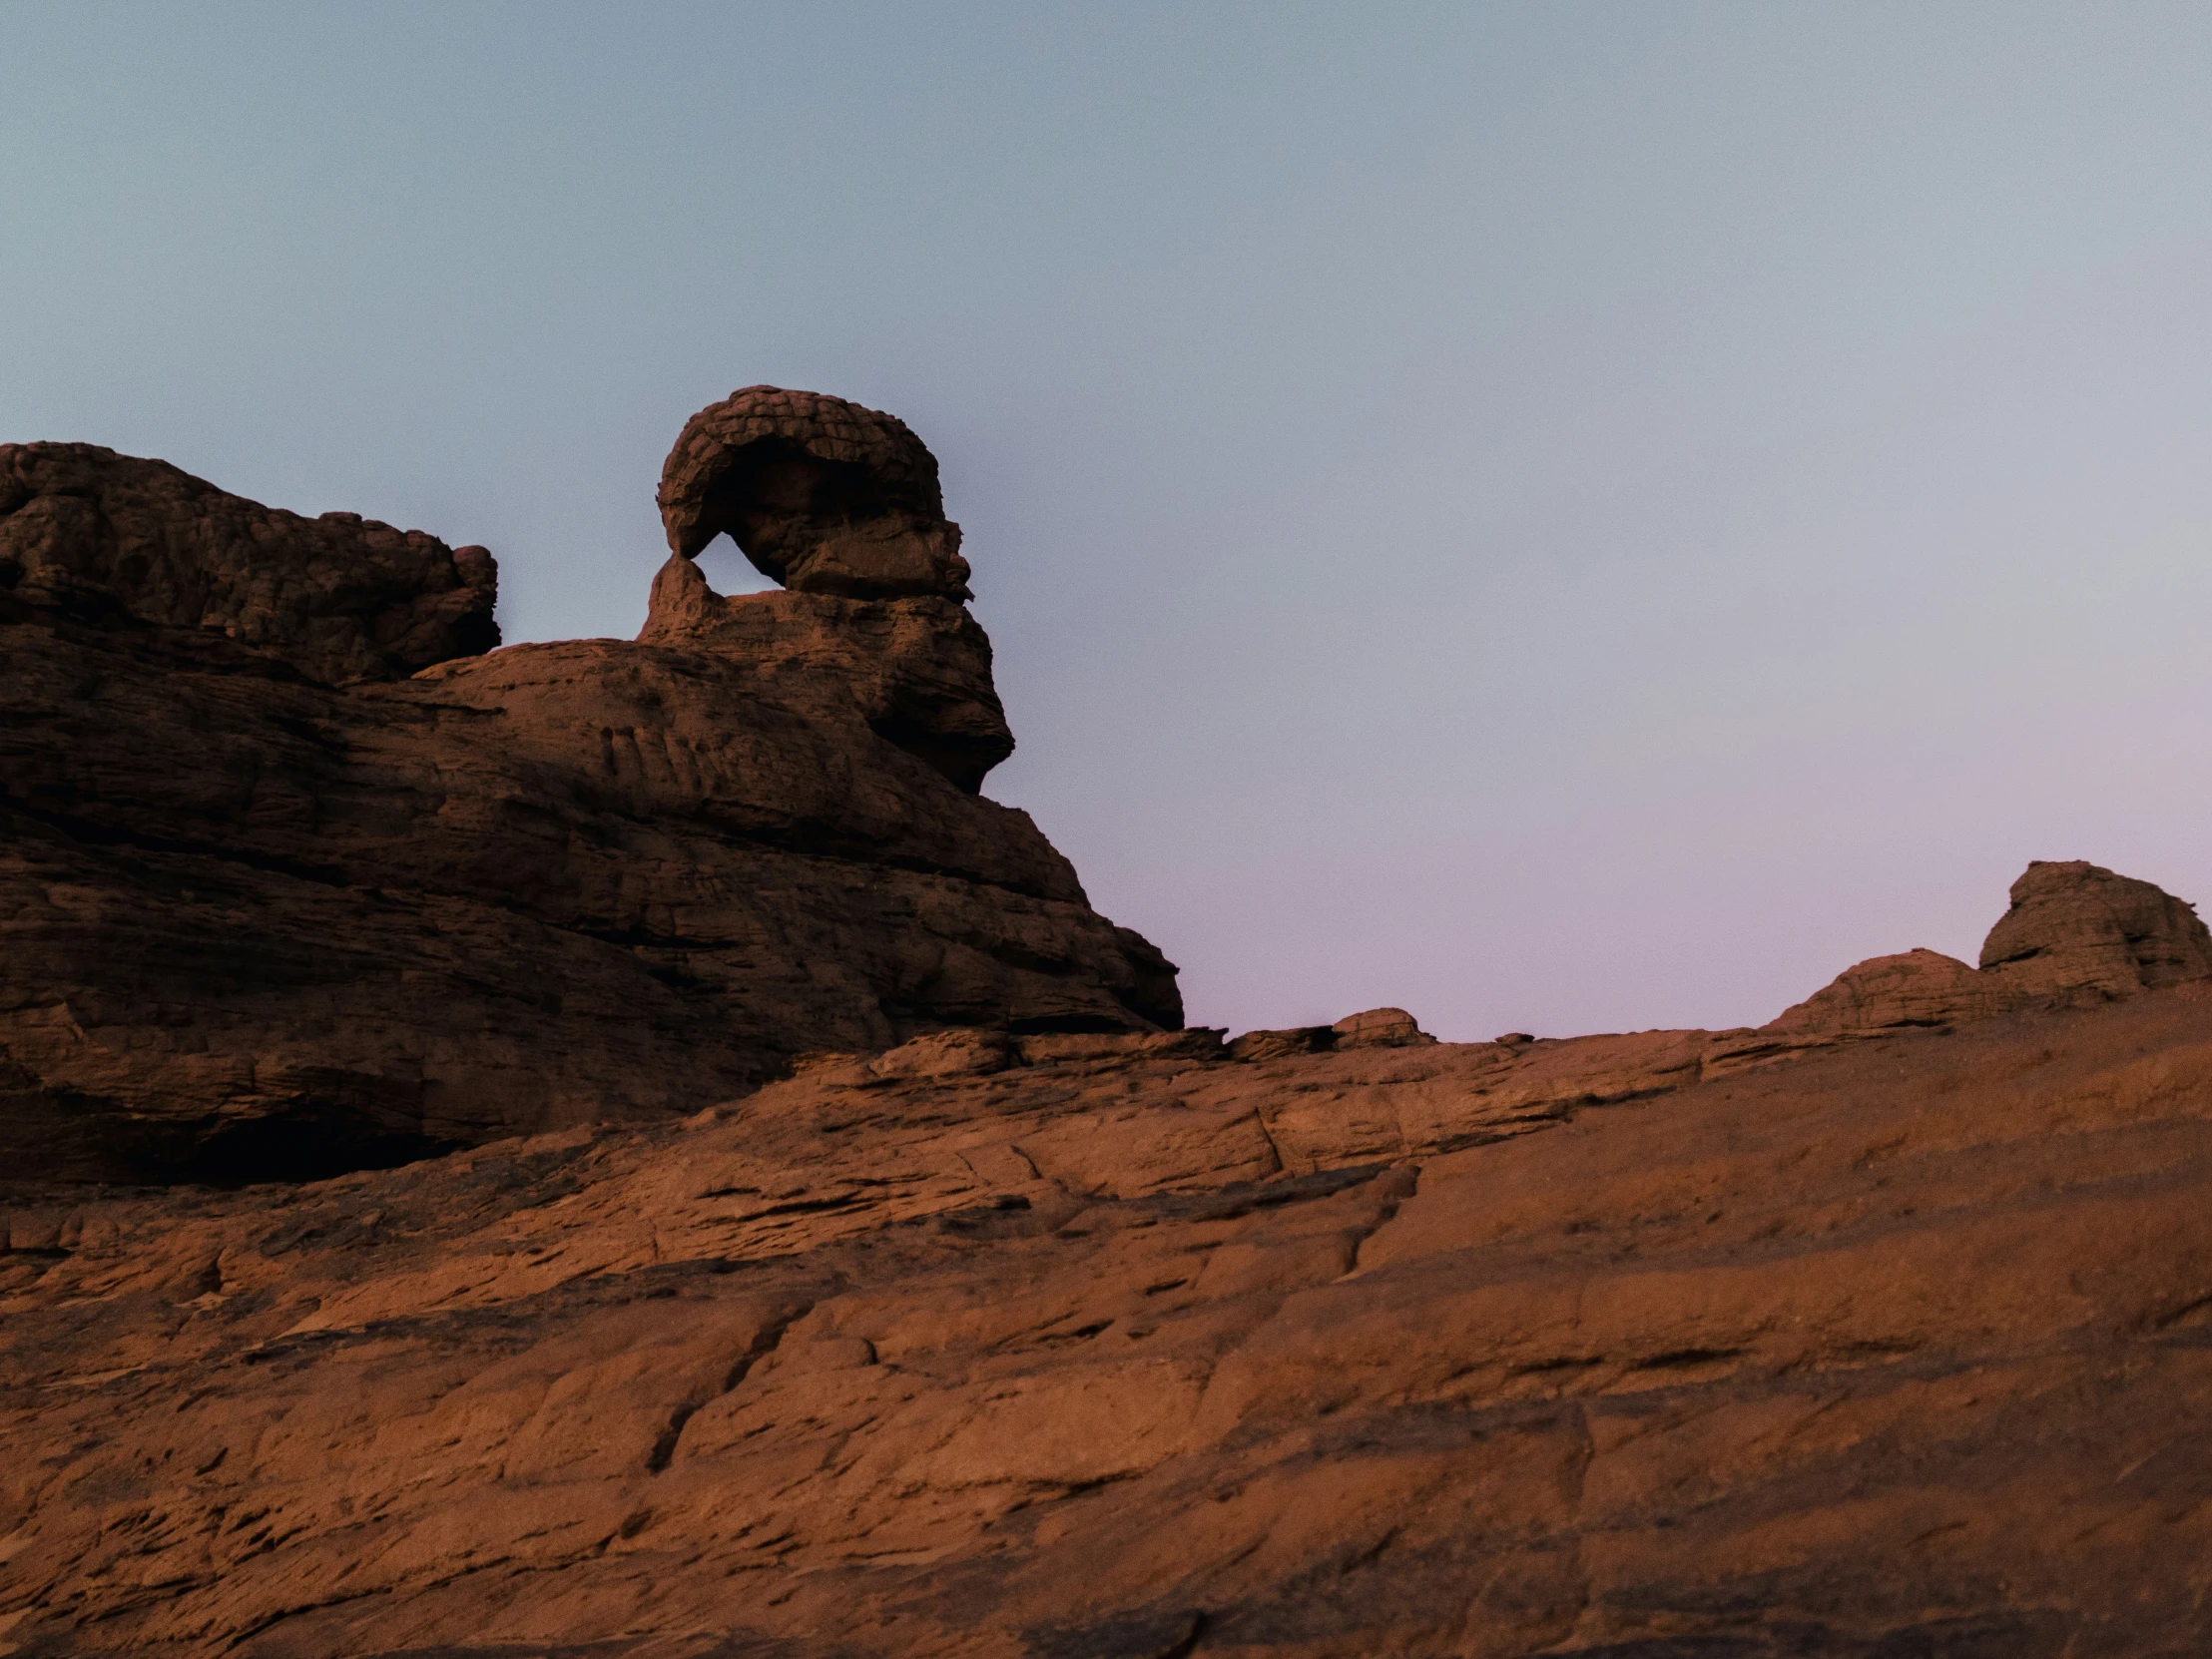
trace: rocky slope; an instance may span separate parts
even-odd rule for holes
[[[0,1316],[0,1642],[16,1653],[600,1656],[1630,1656],[2192,1655],[2212,1644],[2212,981],[2190,964],[2205,934],[2188,908],[2091,865],[2031,867],[1979,973],[2040,960],[2036,987],[1992,1014],[1984,983],[1744,1030],[1437,1045],[1392,1009],[1302,1032],[1018,1036],[968,1029],[805,1064],[793,1078],[675,1124],[583,1127],[299,1187],[14,1190]]]
[[[1026,817],[974,793],[1012,744],[928,452],[896,421],[830,398],[755,387],[694,418],[663,486],[672,547],[643,640],[526,645],[494,652],[492,557],[341,513],[310,520],[239,499],[167,466],[81,445],[0,445],[0,1154],[19,1173],[103,1177],[313,1175],[569,1124],[693,1112],[769,1080],[808,1050],[885,1048],[932,1028],[1148,1031],[1182,1024],[1173,968],[1146,941],[1091,911],[1075,873]],[[793,590],[725,600],[712,593],[688,557],[726,527]]]
[[[660,486],[670,549],[643,637],[497,650],[490,555],[339,514],[308,521],[83,445],[0,449],[0,1654],[538,1659],[1130,1659],[2186,1655],[2212,1639],[2212,935],[2185,902],[2083,861],[2031,864],[1973,965],[1924,949],[1862,962],[1763,1028],[1438,1044],[1398,1008],[1238,1037],[1184,1028],[1171,966],[1100,915],[1030,822],[976,794],[1012,743],[932,458],[897,420],[838,400],[754,386],[688,423]],[[784,588],[725,599],[693,562],[722,533]]]

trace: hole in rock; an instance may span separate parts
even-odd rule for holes
[[[747,444],[730,456],[702,493],[700,529],[708,539],[726,533],[761,572],[780,582],[791,559],[809,549],[825,529],[879,518],[891,504],[881,483],[865,465],[828,460],[787,439],[767,438]]]

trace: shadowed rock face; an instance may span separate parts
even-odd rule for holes
[[[994,687],[989,639],[962,604],[940,597],[857,599],[823,593],[770,592],[726,597],[715,593],[694,561],[673,557],[656,576],[641,643],[743,658],[785,704],[847,722],[856,718],[874,735],[924,762],[965,793],[976,794],[989,771],[1010,755],[1016,746]]]
[[[311,1176],[578,1122],[694,1111],[761,1085],[806,1051],[888,1047],[932,1028],[1143,1031],[1182,1024],[1173,968],[1148,942],[1091,911],[1075,873],[1026,817],[974,793],[1012,743],[990,677],[989,641],[954,598],[779,593],[723,602],[686,562],[663,574],[645,640],[527,645],[493,653],[491,556],[347,517],[304,520],[224,494],[165,465],[75,445],[0,448],[0,1152],[18,1171],[122,1179],[189,1173],[222,1180]]]
[[[451,658],[482,653],[497,646],[495,563],[483,547],[449,548],[434,537],[337,512],[308,519],[229,494],[164,462],[141,460],[85,443],[0,444],[0,585],[22,602],[87,619],[126,619],[156,626],[210,630],[325,681],[400,677]]]
[[[936,1032],[888,1053],[835,1058],[681,1125],[571,1131],[303,1187],[241,1192],[0,1191],[0,1514],[8,1525],[0,1614],[25,1655],[595,1659],[610,1655],[1056,1659],[1219,1652],[1244,1659],[1918,1656],[2162,1659],[2212,1650],[2202,1586],[2212,1541],[2212,996],[2187,983],[2103,1004],[1781,1050],[1754,1031],[1360,1048],[1239,1063],[1206,1033],[1025,1038]]]
[[[2127,878],[2086,861],[2034,861],[2012,886],[2010,908],[1992,929],[1980,951],[1979,966],[2022,995],[2130,995],[2142,989],[2212,978],[2212,933],[2189,904],[2144,881]]]

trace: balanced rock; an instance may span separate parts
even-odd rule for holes
[[[491,555],[347,517],[306,520],[227,495],[168,466],[78,445],[0,447],[0,1152],[18,1173],[118,1179],[304,1177],[591,1121],[689,1114],[755,1089],[810,1051],[880,1052],[932,1031],[1148,1033],[1183,1024],[1174,968],[1147,941],[1092,911],[1074,871],[1025,816],[974,793],[1010,745],[982,631],[947,592],[870,599],[811,591],[720,601],[687,562],[663,577],[645,639],[522,645],[493,653]],[[908,433],[903,477],[904,502],[934,499],[934,466]]]
[[[960,529],[944,517],[936,461],[910,429],[890,415],[823,394],[760,385],[744,388],[690,418],[665,464],[659,499],[671,552],[688,561],[726,532],[761,572],[795,592],[877,598],[930,595],[966,599],[969,565],[959,556]]]

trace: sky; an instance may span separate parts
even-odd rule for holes
[[[1863,957],[1925,945],[1971,959],[2027,859],[2082,857],[2212,900],[2212,8],[2191,4],[0,4],[0,440],[84,440],[170,460],[233,491],[307,514],[343,508],[495,551],[509,642],[635,633],[664,547],[653,500],[662,456],[693,410],[757,381],[836,393],[900,415],[937,453],[1019,747],[985,793],[1026,810],[1080,870],[1094,903],[1177,960],[1192,1023],[1285,1027],[1399,1004],[1444,1038],[1761,1023]],[[702,562],[725,592],[758,584],[727,541]]]

